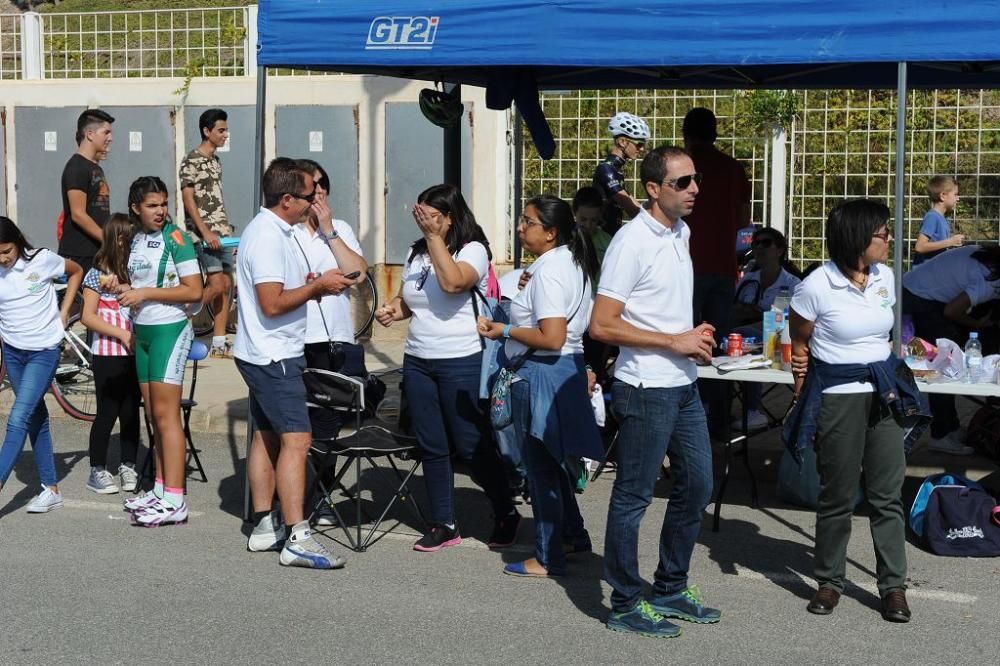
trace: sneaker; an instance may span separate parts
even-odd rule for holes
[[[321,507],[317,509],[314,515],[313,522],[316,526],[325,527],[334,527],[340,524],[336,515],[329,505],[324,502]]]
[[[311,531],[305,530],[304,537],[295,541],[288,539],[281,551],[278,562],[285,566],[293,566],[320,569],[336,569],[343,568],[347,562],[343,557],[335,555],[322,544],[312,537]]]
[[[281,550],[287,540],[287,528],[278,512],[274,511],[264,516],[254,528],[248,539],[247,550],[253,552],[260,552]]]
[[[668,621],[654,610],[647,601],[641,600],[632,610],[625,612],[612,612],[607,622],[607,627],[612,630],[639,634],[643,636],[655,638],[673,638],[681,635],[682,631],[680,627]]]
[[[188,517],[188,509],[185,501],[180,506],[175,507],[163,500],[157,500],[155,504],[140,511],[136,511],[132,516],[132,524],[141,527],[156,527],[170,525],[182,525],[187,523]]]
[[[940,438],[931,438],[931,442],[928,449],[935,452],[961,456],[967,456],[975,453],[975,448],[966,445],[959,439],[960,435],[957,431],[948,434]]]
[[[138,486],[138,476],[133,465],[123,463],[119,466],[118,471],[121,490],[124,492],[135,492]]]
[[[135,512],[144,510],[156,504],[160,500],[151,492],[143,492],[134,497],[126,499],[123,503],[123,510],[130,512]]]
[[[516,542],[517,531],[521,520],[521,516],[515,509],[513,512],[495,522],[493,531],[487,544],[489,548],[494,549],[506,548],[512,545]]]
[[[115,485],[113,475],[103,467],[92,467],[91,469],[86,487],[90,490],[98,494],[115,494],[119,492],[119,488]]]
[[[232,348],[231,344],[227,341],[224,345],[212,345],[209,354],[209,358],[217,358],[228,359],[233,357]]]
[[[695,586],[690,586],[682,592],[674,595],[657,597],[650,602],[652,610],[666,618],[674,618],[701,624],[707,624],[719,622],[721,618],[721,611],[704,606],[699,589]]]
[[[62,495],[43,485],[43,489],[41,493],[34,498],[28,505],[26,509],[27,513],[45,513],[57,509],[62,508],[64,504]]]
[[[452,528],[441,525],[437,525],[432,527],[430,531],[414,544],[413,550],[424,552],[436,552],[448,547],[460,545],[462,540],[456,527]]]
[[[767,428],[770,424],[768,417],[762,412],[758,410],[748,410],[748,430],[753,431]],[[731,429],[739,432],[742,428],[742,418],[737,418],[732,421],[731,425]]]

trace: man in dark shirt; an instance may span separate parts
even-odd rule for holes
[[[93,265],[93,258],[102,243],[102,231],[110,216],[110,198],[108,185],[103,171],[98,163],[106,158],[112,142],[112,125],[114,118],[107,113],[98,109],[90,109],[83,112],[78,119],[76,136],[78,150],[68,161],[62,174],[61,185],[63,211],[59,239],[59,254],[80,264],[86,273]]]
[[[701,175],[700,189],[702,193],[694,210],[684,218],[691,230],[690,251],[694,273],[693,317],[696,324],[705,321],[714,326],[716,342],[720,344],[730,333],[730,313],[734,300],[737,274],[736,239],[738,231],[749,224],[751,213],[751,187],[742,165],[732,157],[721,152],[714,145],[717,135],[717,119],[711,110],[699,107],[689,110],[684,119],[682,129],[686,149],[692,156],[696,169]],[[710,427],[716,431],[723,429],[729,416],[723,386],[717,381],[704,381],[700,383],[701,394],[708,405]]]
[[[614,140],[614,146],[605,159],[597,166],[593,178],[593,184],[601,193],[604,199],[602,228],[609,234],[613,235],[621,225],[623,217],[630,220],[639,213],[640,204],[625,188],[624,168],[628,161],[642,157],[646,140],[650,139],[650,132],[645,120],[626,112],[619,112],[609,122],[608,129]]]

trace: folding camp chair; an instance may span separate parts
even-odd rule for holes
[[[307,403],[310,407],[331,410],[354,417],[354,430],[328,438],[314,438],[307,460],[315,479],[307,498],[319,494],[310,513],[310,519],[325,502],[332,510],[347,541],[345,545],[357,552],[363,552],[391,529],[378,534],[379,528],[397,501],[410,507],[423,528],[427,527],[423,514],[410,492],[408,485],[420,464],[415,438],[392,430],[382,425],[362,425],[362,414],[365,408],[365,384],[361,380],[331,371],[308,368],[303,376],[307,391]],[[363,536],[364,515],[362,461],[366,461],[372,471],[384,470],[376,463],[382,458],[392,471],[392,482],[387,482],[384,474],[369,474],[392,493]],[[341,492],[353,506],[355,528],[353,533],[331,496],[337,491]],[[353,467],[355,475],[354,489],[350,490],[343,482],[345,476]],[[409,467],[401,469],[396,459],[410,462]],[[326,471],[332,471],[332,481],[323,481]]]

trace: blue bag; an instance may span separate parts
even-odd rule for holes
[[[504,353],[504,340],[492,340],[480,336],[481,347],[483,351],[480,376],[479,399],[485,400],[490,398],[491,389],[498,377],[502,368],[506,365],[506,357]],[[479,300],[483,302],[483,315],[495,322],[509,323],[509,300],[506,304],[500,299],[483,295],[477,286],[472,289],[472,299],[474,314],[477,321],[480,315]]]
[[[1000,527],[993,521],[997,511],[996,500],[980,487],[969,487],[953,485],[937,485],[931,489],[924,517],[924,543],[930,551],[938,555],[961,557],[1000,557]]]
[[[985,490],[980,484],[957,474],[943,473],[938,473],[927,476],[921,485],[911,507],[909,518],[909,524],[914,533],[919,537],[924,537],[924,519],[932,491],[938,486],[952,486],[973,488]]]

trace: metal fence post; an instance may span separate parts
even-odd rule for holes
[[[244,44],[245,51],[244,68],[246,76],[256,76],[257,72],[258,27],[258,5],[251,5],[246,8],[246,19],[247,33]]]
[[[779,125],[775,125],[772,129],[770,152],[771,161],[770,166],[770,226],[786,235],[786,212],[787,208],[786,199],[787,169],[786,129]]]
[[[44,78],[42,43],[42,23],[40,14],[36,12],[27,12],[21,15],[21,72],[23,80],[35,80]]]

